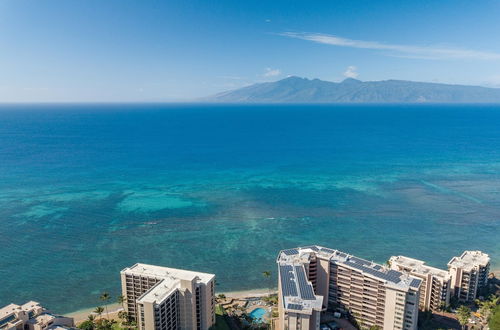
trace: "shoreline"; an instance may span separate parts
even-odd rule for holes
[[[96,313],[94,313],[95,307],[93,308],[87,308],[63,314],[65,316],[74,318],[75,325],[83,321],[87,320],[87,316],[91,314],[96,315]],[[117,303],[112,303],[114,304],[102,305],[98,305],[103,307],[104,308],[108,307],[108,313],[111,318],[114,318],[117,313],[123,309],[122,305]],[[104,311],[101,316],[102,318],[106,318],[106,311]]]
[[[235,299],[239,299],[255,297],[263,297],[272,294],[277,293],[276,288],[270,289],[255,289],[232,291],[216,292],[216,296],[223,293],[226,297],[230,297]],[[91,308],[87,308],[63,314],[65,316],[74,318],[75,325],[85,321],[90,314],[97,315],[94,313],[95,307]],[[100,305],[103,307],[107,306],[108,312],[110,318],[117,318],[117,313],[123,310],[122,304],[114,303],[107,305]],[[104,312],[101,317],[106,319],[106,312]]]
[[[226,291],[216,292],[216,296],[223,293],[226,297],[236,299],[240,299],[256,297],[262,297],[277,293],[277,288],[265,289],[264,287],[259,289],[254,289],[231,291]],[[65,316],[74,318],[75,324],[77,324],[87,319],[88,315],[93,314],[95,307],[93,308],[87,308],[63,314]],[[108,312],[110,318],[117,318],[117,314],[123,309],[121,305],[117,303],[106,305],[100,305],[103,307],[107,306]],[[500,269],[492,269],[489,273],[493,273],[498,277],[496,278],[500,277]],[[103,318],[107,317],[105,311],[102,315]]]

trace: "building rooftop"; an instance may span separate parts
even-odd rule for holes
[[[0,320],[7,316],[8,316],[14,313],[24,311],[24,312],[28,312],[36,310],[41,310],[44,308],[37,302],[34,301],[30,301],[22,305],[19,305],[11,303],[12,304],[7,305],[0,309]]]
[[[290,310],[311,314],[313,310],[321,310],[322,306],[323,296],[315,296],[312,284],[307,279],[304,267],[304,265],[300,263],[279,263],[279,271],[281,290],[283,297],[284,308]]]
[[[445,279],[448,279],[450,276],[448,272],[444,270],[433,267],[426,265],[424,261],[403,256],[392,256],[390,259],[391,265],[397,264],[404,268],[410,269],[410,271],[416,273],[424,275],[431,275]]]
[[[38,302],[34,301],[30,301],[22,305],[21,306],[22,310],[27,311],[27,312],[32,311],[38,309],[43,309],[43,307]]]
[[[418,289],[422,281],[409,275],[386,267],[348,254],[340,251],[318,246],[308,246],[303,248],[290,249],[281,251],[278,257],[278,262],[280,265],[285,264],[303,264],[309,261],[311,257],[315,256],[333,261],[338,264],[341,264],[355,270],[360,271],[367,276],[383,282],[388,286],[392,287],[399,290],[407,291],[411,288]]]
[[[55,319],[57,317],[49,313],[44,313],[42,314],[30,319],[28,322],[32,324],[46,324]]]
[[[33,301],[30,301],[22,305],[12,304],[7,305],[0,309],[0,329],[15,327],[17,328],[22,327],[23,323],[27,318],[35,317],[44,311],[43,307],[37,302]]]
[[[137,301],[139,303],[159,303],[169,296],[174,292],[180,287],[180,280],[162,280],[143,294]]]
[[[454,257],[449,261],[448,266],[449,267],[461,268],[467,271],[469,271],[478,266],[484,267],[488,265],[490,261],[489,255],[479,251],[464,251],[460,257]]]
[[[58,325],[52,325],[48,327],[44,330],[64,330],[75,329],[79,329],[77,328],[70,327]]]
[[[169,279],[173,281],[178,280],[187,280],[191,281],[195,279],[203,283],[207,283],[213,279],[216,275],[206,273],[184,270],[153,265],[138,263],[134,265],[126,268],[121,271],[121,273],[133,275],[139,275],[155,277],[165,279]]]
[[[8,316],[17,310],[21,309],[20,308],[20,306],[12,303],[0,309],[0,320],[7,316]]]

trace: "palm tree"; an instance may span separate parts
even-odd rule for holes
[[[109,321],[109,316],[106,302],[112,297],[107,292],[103,292],[100,297],[100,300],[106,303],[105,304],[106,315]]]
[[[471,315],[471,309],[463,305],[461,305],[457,310],[457,316],[458,320],[462,327],[462,329],[464,329],[466,324],[467,324]]]
[[[271,273],[270,271],[263,271],[262,274],[265,278],[269,281],[268,286],[269,293],[271,293],[271,287],[270,283]]]
[[[122,320],[121,325],[122,327],[125,326],[125,328],[128,328],[128,323],[129,317],[128,313],[124,311],[120,311],[118,314],[118,317]]]
[[[104,312],[104,308],[100,306],[99,306],[94,310],[94,314],[95,313],[100,316],[99,317],[100,319],[103,312]]]
[[[120,304],[121,304],[122,307],[125,311],[124,304],[127,300],[123,295],[119,295],[117,298],[117,302]]]
[[[84,330],[95,330],[96,328],[95,319],[94,315],[90,314],[89,316],[88,314],[88,319],[78,325],[78,328]]]
[[[482,301],[478,299],[475,301],[479,308],[479,310],[478,310],[481,315],[482,320],[486,323],[490,317],[494,309],[498,304],[500,300],[500,297],[496,297],[492,295],[493,296],[490,296],[488,300]]]

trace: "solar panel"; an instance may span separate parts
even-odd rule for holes
[[[288,304],[287,309],[297,310],[301,310],[303,309],[302,305],[296,304]]]
[[[304,249],[311,249],[317,252],[319,251],[318,247],[313,245],[314,246],[309,246],[301,247]]]
[[[351,260],[354,262],[364,265],[370,265],[371,263],[365,260],[352,256],[348,259]]]
[[[419,279],[414,278],[410,283],[410,287],[418,288],[421,282],[421,280]]]
[[[345,262],[345,264],[352,267],[360,270],[364,272],[372,275],[384,280],[396,283],[400,283],[400,277],[402,273],[392,270],[390,270],[386,273],[369,267],[367,267],[366,262],[362,264],[356,262],[352,262],[351,258],[356,258],[351,256],[350,260]],[[355,259],[362,260],[362,259],[357,258]]]
[[[294,255],[299,254],[299,251],[296,249],[289,249],[281,251],[286,254],[284,255]]]
[[[286,296],[298,296],[296,285],[294,280],[293,271],[293,267],[289,265],[282,265],[284,266],[279,266],[280,270],[280,277],[283,295]]]
[[[399,272],[394,270],[389,270],[388,273],[388,275],[392,276],[396,276],[399,277],[403,274]]]
[[[325,248],[321,248],[322,253],[323,252],[329,253],[333,253],[336,251],[331,249]]]
[[[295,272],[297,276],[297,278],[300,294],[303,300],[315,300],[314,292],[311,285],[308,282],[306,277],[305,272],[302,266],[295,266]]]

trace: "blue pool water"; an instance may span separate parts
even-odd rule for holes
[[[271,285],[261,274],[269,269],[276,284],[276,255],[279,249],[315,244],[336,248],[383,264],[391,255],[405,255],[426,260],[430,265],[444,268],[451,257],[467,249],[479,249],[491,254],[493,268],[500,268],[500,110],[498,106],[268,106],[167,105],[4,105],[0,106],[0,305],[36,300],[59,314],[100,305],[99,294],[105,290],[115,297],[120,293],[120,270],[137,262],[149,263],[216,273],[219,291],[266,288]]]
[[[266,310],[262,308],[257,308],[248,314],[254,320],[258,322],[263,322],[264,320],[263,318],[266,313]]]

